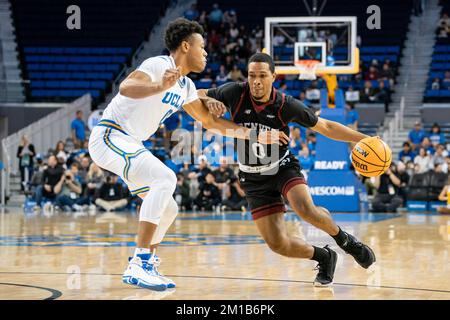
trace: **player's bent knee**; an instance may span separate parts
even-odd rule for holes
[[[288,239],[284,237],[279,237],[275,239],[267,239],[266,242],[270,249],[274,252],[281,255],[286,255],[288,246]]]

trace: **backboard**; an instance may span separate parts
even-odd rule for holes
[[[299,74],[302,70],[298,63],[300,60],[315,60],[319,62],[316,70],[316,74],[349,74],[358,73],[359,69],[359,50],[357,47],[357,18],[341,16],[331,17],[314,16],[312,17],[267,17],[265,20],[265,52],[273,57],[276,65],[276,72],[279,74]]]

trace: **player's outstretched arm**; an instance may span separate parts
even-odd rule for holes
[[[209,111],[199,99],[183,106],[183,109],[194,119],[201,122],[206,129],[220,133],[222,135],[234,138],[243,139],[250,139],[251,133],[251,129],[240,126],[232,122],[222,118],[218,118],[209,112]],[[258,136],[258,142],[265,144],[287,144],[289,140],[289,137],[281,131],[273,130],[260,133]]]
[[[315,126],[311,127],[311,129],[317,132],[322,134],[327,137],[334,140],[350,142],[358,142],[362,139],[370,137],[353,129],[352,129],[337,122],[332,121],[324,119],[319,117],[317,122]]]
[[[131,98],[135,99],[139,99],[144,98],[161,93],[176,84],[176,81],[180,78],[181,74],[180,67],[175,68],[177,69],[167,69],[164,74],[161,81],[157,82],[153,81],[149,75],[141,71],[137,70],[133,72],[120,84],[119,91],[121,95]]]

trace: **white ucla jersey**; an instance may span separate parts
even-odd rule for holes
[[[157,131],[160,125],[171,115],[179,110],[183,105],[198,99],[196,88],[191,79],[185,76],[179,79],[176,84],[169,89],[165,91],[155,95],[140,99],[135,99],[124,96],[119,93],[115,96],[104,111],[102,119],[114,121],[128,134],[138,140],[142,141],[146,140]],[[162,80],[163,75],[166,70],[170,68],[176,68],[175,62],[171,56],[157,56],[145,60],[136,70],[143,72],[149,75],[152,81],[158,82]]]

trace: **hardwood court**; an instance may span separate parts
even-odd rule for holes
[[[247,299],[450,299],[450,216],[423,214],[390,215],[384,214],[333,214],[340,225],[372,246],[377,256],[377,263],[368,270],[361,269],[350,256],[337,249],[340,255],[333,289],[316,289],[311,285],[315,275],[315,262],[284,258],[271,252],[262,241],[248,214],[234,213],[221,216],[210,214],[181,214],[172,227],[158,253],[162,258],[162,271],[176,281],[177,289],[158,293],[121,284],[121,275],[133,250],[137,219],[135,215],[122,213],[113,215],[98,214],[92,217],[86,214],[66,215],[62,213],[51,216],[24,214],[21,209],[10,209],[0,215],[0,299]],[[287,213],[287,223],[290,231],[316,245],[330,244],[333,249],[337,248],[332,238]]]

